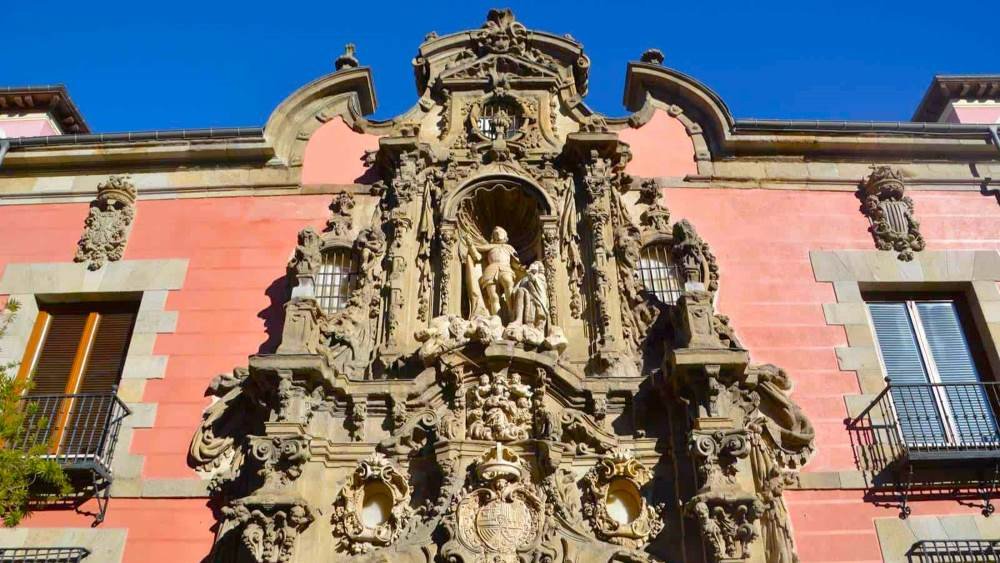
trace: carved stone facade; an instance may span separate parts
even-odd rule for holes
[[[112,176],[98,186],[97,195],[91,203],[84,225],[84,231],[78,243],[78,248],[73,261],[86,263],[88,270],[97,270],[109,261],[117,261],[122,259],[130,229],[135,216],[135,203],[138,191],[127,176]]]
[[[794,553],[780,485],[804,464],[811,451],[812,427],[787,395],[789,379],[778,367],[751,365],[727,318],[715,313],[713,299],[723,279],[707,241],[683,218],[673,223],[657,182],[625,174],[632,153],[608,120],[583,105],[589,61],[575,40],[529,31],[507,10],[492,10],[481,30],[427,39],[414,59],[421,103],[379,129],[378,149],[366,155],[365,187],[335,195],[325,232],[302,229],[287,273],[290,288],[281,341],[275,353],[250,356],[249,366],[215,380],[211,405],[191,445],[191,464],[211,479],[223,509],[216,554],[241,537],[244,555],[258,562],[330,560],[496,562],[575,562],[697,560],[684,536],[700,529],[708,561],[793,561]],[[346,307],[329,313],[316,305],[315,288],[325,244],[352,244],[359,271]],[[665,244],[685,287],[679,303],[661,303],[637,277],[645,242]],[[354,69],[348,52],[341,73]]]

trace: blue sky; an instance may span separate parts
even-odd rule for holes
[[[373,69],[380,118],[388,118],[408,108],[417,99],[410,60],[427,32],[447,33],[480,26],[489,7],[510,7],[529,28],[570,34],[583,43],[592,61],[589,105],[610,115],[623,115],[622,94],[626,63],[651,46],[663,50],[668,65],[701,80],[720,94],[737,117],[779,118],[908,120],[934,73],[1000,73],[1000,0],[967,0],[961,3],[862,0],[774,2],[678,2],[515,1],[511,2],[254,2],[230,3],[182,0],[167,3],[54,1],[38,3],[13,1],[3,8],[5,53],[0,59],[0,85],[65,83],[94,132],[195,127],[263,125],[270,111],[296,88],[330,71],[345,42],[356,42],[360,61]]]

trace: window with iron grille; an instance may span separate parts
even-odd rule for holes
[[[345,308],[356,284],[358,273],[358,266],[355,254],[352,249],[345,247],[332,247],[323,251],[322,255],[323,259],[316,281],[316,297],[321,307],[329,313]]]
[[[682,286],[678,269],[672,258],[669,245],[660,243],[652,243],[642,249],[638,266],[638,274],[644,287],[664,304],[674,305],[681,296]]]
[[[923,540],[914,544],[907,554],[909,563],[983,563],[1000,561],[1000,540]]]
[[[88,550],[81,548],[0,548],[0,563],[78,563],[90,554]]]
[[[868,300],[867,306],[875,332],[881,362],[888,380],[892,405],[902,437],[908,447],[927,450],[953,448],[992,448],[1000,443],[997,420],[991,402],[996,386],[983,381],[973,342],[969,338],[970,334],[962,320],[962,303],[955,299],[892,299]]]

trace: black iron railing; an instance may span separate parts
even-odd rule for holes
[[[0,548],[0,563],[78,563],[90,554],[88,550],[81,548],[71,548],[64,547],[60,548]]]
[[[914,544],[907,554],[910,563],[980,563],[1000,561],[1000,540],[956,540],[922,540]]]
[[[903,459],[912,461],[1000,459],[1000,431],[997,423],[996,408],[1000,403],[1000,383],[897,384],[891,382],[857,417],[848,422],[848,429],[857,433],[869,470]]]
[[[26,414],[23,431],[15,447],[25,450],[34,449],[43,456],[54,460],[70,475],[77,496],[85,497],[91,496],[97,500],[99,513],[95,515],[96,524],[102,522],[106,514],[113,477],[111,468],[115,450],[124,419],[132,412],[117,396],[115,392],[110,393],[33,395],[22,398],[22,407]]]
[[[1000,405],[1000,383],[897,384],[887,380],[887,387],[854,418],[846,421],[858,465],[869,480],[867,495],[872,501],[890,496],[900,500],[901,517],[906,518],[912,511],[907,504],[910,495],[917,492],[921,498],[980,498],[985,516],[993,513],[994,508],[991,502],[1000,484],[1000,428],[996,414]]]

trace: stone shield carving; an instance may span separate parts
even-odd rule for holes
[[[497,442],[496,447],[486,452],[477,463],[474,470],[475,482],[466,489],[466,493],[457,503],[454,512],[458,540],[464,550],[476,555],[468,560],[503,563],[519,561],[518,553],[530,551],[537,543],[543,530],[545,511],[544,497],[530,483],[527,465],[512,451]]]

